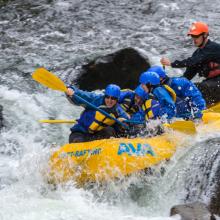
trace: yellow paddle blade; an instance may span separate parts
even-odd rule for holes
[[[216,104],[203,111],[203,113],[208,112],[216,112],[220,113],[220,102]]]
[[[40,123],[48,123],[52,124],[63,123],[76,123],[76,120],[57,120],[43,119],[44,120],[39,120]]]
[[[220,120],[220,113],[214,112],[205,112],[202,117],[203,122],[206,123],[213,122],[219,120]]]
[[[56,90],[60,91],[65,92],[67,91],[67,87],[65,86],[64,82],[55,75],[47,70],[43,68],[39,68],[32,74],[32,78],[41,84],[45,86],[54,90]]]
[[[180,132],[186,133],[187,134],[191,134],[191,135],[196,133],[196,129],[195,124],[191,121],[176,121],[170,124],[163,124],[165,127],[170,128],[174,130],[176,130]]]

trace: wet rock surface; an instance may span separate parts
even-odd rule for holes
[[[82,67],[82,72],[78,77],[76,81],[80,89],[91,90],[100,89],[104,89],[108,84],[113,83],[118,84],[122,88],[129,88],[134,89],[138,84],[139,75],[150,67],[149,59],[145,57],[136,50],[132,48],[125,48],[108,55],[101,57],[99,57],[87,64]]]
[[[211,211],[219,216],[220,216],[220,165],[219,163],[218,167],[215,177],[217,181],[215,189],[213,195],[211,199],[210,205],[209,207]]]
[[[204,203],[198,202],[194,202],[194,203],[179,205],[175,205],[177,206],[172,207],[170,214],[172,216],[177,214],[181,216],[181,220],[215,220],[216,218],[212,215],[207,207]]]
[[[0,105],[0,132],[3,126],[3,106]]]

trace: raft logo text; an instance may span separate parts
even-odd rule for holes
[[[129,143],[120,143],[118,150],[118,155],[121,155],[125,153],[129,155],[129,156],[133,155],[138,156],[144,156],[148,154],[150,154],[152,156],[156,156],[156,154],[153,150],[151,146],[149,144],[145,144],[137,143],[135,147],[135,144]]]
[[[75,156],[76,157],[80,157],[86,155],[90,156],[99,155],[101,152],[101,148],[96,148],[94,149],[86,149],[78,151],[66,152],[64,152],[60,153],[59,157],[61,158],[65,158],[69,156],[71,157]]]

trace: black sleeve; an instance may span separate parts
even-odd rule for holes
[[[174,68],[181,68],[188,67],[192,64],[191,57],[190,58],[179,61],[180,60],[175,60],[175,61],[171,63],[171,67]]]
[[[181,61],[177,60],[171,63],[171,67],[176,68],[192,67],[200,64],[209,58],[210,54],[209,55],[209,51],[208,51],[197,49],[193,54],[192,56],[186,59],[182,60]]]
[[[186,69],[186,70],[183,75],[183,77],[188,78],[186,79],[191,80],[197,73],[197,68],[189,67],[187,68]]]

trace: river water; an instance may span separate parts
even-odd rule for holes
[[[194,20],[201,20],[207,22],[210,26],[210,35],[212,39],[220,42],[220,6],[217,0],[210,1],[206,0],[159,0],[155,1],[151,0],[86,0],[13,0],[0,2],[0,103],[3,107],[4,121],[5,126],[0,135],[0,220],[20,220],[31,219],[54,220],[91,219],[156,220],[181,219],[177,216],[169,217],[170,208],[174,205],[186,202],[196,201],[209,202],[215,180],[213,175],[219,163],[219,134],[214,132],[209,136],[202,130],[195,139],[189,141],[186,148],[180,148],[176,154],[168,164],[162,164],[166,171],[162,177],[158,167],[152,176],[133,176],[124,180],[120,183],[113,182],[103,186],[97,186],[92,189],[77,188],[72,181],[64,186],[60,186],[55,190],[50,188],[43,179],[42,172],[47,165],[47,161],[51,151],[51,145],[59,146],[67,143],[70,125],[41,125],[37,120],[46,118],[67,119],[75,118],[80,115],[81,108],[70,105],[62,93],[46,89],[32,80],[31,75],[35,69],[42,66],[52,71],[68,84],[72,81],[77,74],[80,66],[96,56],[108,54],[125,47],[133,47],[148,55],[152,64],[158,64],[161,56],[166,55],[172,59],[184,57],[191,54],[194,49],[191,41],[186,35],[188,27]],[[168,68],[169,75],[181,75],[181,70],[173,70]],[[210,173],[205,173],[208,166]],[[211,165],[208,161],[215,161]]]

